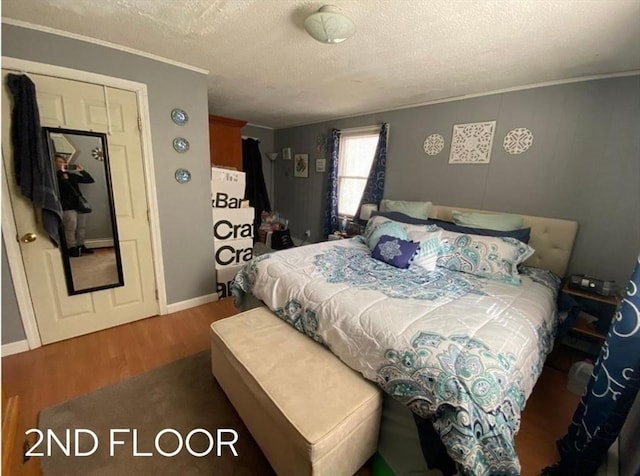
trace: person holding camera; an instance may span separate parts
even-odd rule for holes
[[[83,183],[95,183],[93,177],[83,169],[81,165],[69,165],[64,156],[57,154],[55,158],[60,199],[63,211],[62,221],[67,248],[71,257],[78,257],[84,254],[92,254],[95,252],[85,246],[85,233],[87,214],[90,209],[82,208],[82,202],[84,198],[79,188],[78,184]]]

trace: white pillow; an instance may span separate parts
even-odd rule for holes
[[[453,210],[452,217],[455,224],[467,227],[504,231],[511,231],[523,228],[524,220],[521,216],[506,214],[495,214],[471,212],[464,212]]]
[[[439,229],[436,231],[430,231],[419,233],[409,233],[408,235],[412,241],[420,241],[420,246],[412,259],[411,266],[416,266],[422,268],[427,271],[432,271],[436,269],[440,246],[440,240],[443,230]]]
[[[370,218],[366,225],[365,238],[367,234],[367,230],[373,230],[373,228],[384,222],[391,222],[403,228],[407,233],[411,241],[420,241],[419,236],[425,232],[434,231],[438,229],[437,225],[414,225],[390,219],[380,215],[377,215]]]
[[[385,212],[391,212],[393,211],[403,213],[412,217],[420,219],[427,219],[432,203],[429,201],[409,201],[393,200],[383,199],[380,204],[380,211]]]

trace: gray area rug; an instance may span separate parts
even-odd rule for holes
[[[239,475],[274,475],[273,471],[224,393],[211,374],[209,352],[202,352],[41,411],[39,418],[39,428],[44,431],[50,429],[64,442],[66,429],[71,430],[71,456],[65,456],[56,443],[52,444],[51,456],[40,457],[44,476],[183,475]],[[178,430],[184,443],[192,429],[203,428],[216,440],[213,448],[205,457],[194,457],[185,447],[174,457],[166,457],[159,454],[155,444],[156,435],[169,428]],[[89,456],[74,456],[75,429],[89,429],[97,435],[98,447],[95,453]],[[221,456],[216,456],[218,445],[216,429],[234,429],[239,437],[234,446],[239,456],[234,457],[229,447],[221,447]],[[196,432],[190,441],[190,448],[197,453],[206,453],[211,441],[203,432]],[[178,438],[175,434],[165,433],[160,436],[158,447],[167,454],[177,450]],[[82,433],[78,439],[80,452],[89,452],[95,445],[91,435]],[[113,446],[113,456],[110,455],[110,429],[129,429],[129,433],[116,433],[112,439],[125,442]],[[35,451],[46,451],[46,433],[45,440]],[[133,430],[137,430],[137,443],[134,450]],[[152,456],[134,456],[134,452],[154,454]],[[224,434],[224,440],[232,440],[232,434]]]

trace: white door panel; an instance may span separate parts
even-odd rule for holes
[[[14,178],[10,135],[11,99],[5,87],[3,91],[2,120],[2,146],[3,164],[18,235],[35,232],[39,237],[31,243],[21,243],[20,247],[31,298],[42,343],[49,343],[158,314],[145,185],[136,96],[133,92],[82,82],[32,74],[28,74],[36,87],[42,126],[110,133],[107,138],[117,225],[123,266],[124,286],[73,296],[68,295],[60,251],[49,240],[40,223],[40,212],[33,209],[31,202],[21,195]],[[9,72],[3,70],[3,85]]]

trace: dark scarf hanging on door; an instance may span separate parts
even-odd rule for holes
[[[242,139],[242,147],[243,169],[246,175],[245,199],[250,201],[250,205],[255,209],[254,222],[254,241],[258,240],[258,232],[261,222],[261,215],[263,211],[271,212],[271,207],[263,174],[262,165],[262,155],[259,148],[259,141],[251,138]]]
[[[31,200],[34,206],[41,209],[43,226],[53,243],[58,247],[60,240],[59,232],[61,223],[62,209],[60,204],[57,185],[53,170],[53,165],[45,151],[34,82],[25,75],[8,74],[7,79],[7,85],[14,99],[11,120],[11,138],[13,150],[13,158],[16,181],[22,194]]]

